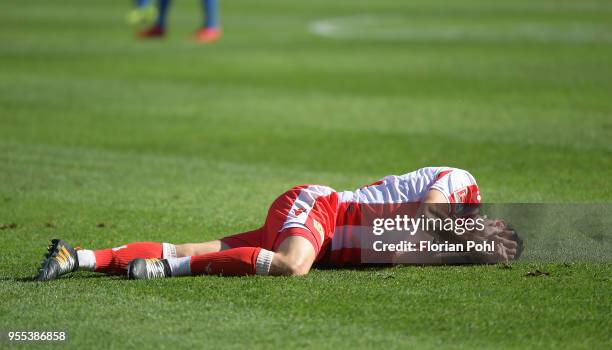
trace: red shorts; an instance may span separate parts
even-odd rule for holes
[[[338,208],[338,197],[336,192],[329,187],[317,185],[305,185],[295,187],[284,193],[275,200],[269,209],[265,223],[262,228],[225,237],[220,240],[231,248],[244,247],[260,247],[272,251],[276,251],[285,238],[292,236],[299,236],[305,238],[312,243],[318,259],[323,256],[325,249],[329,246],[335,227]]]

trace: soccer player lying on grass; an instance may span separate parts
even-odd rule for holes
[[[359,227],[363,216],[358,212],[371,205],[395,205],[405,203],[417,204],[417,216],[447,218],[454,215],[453,208],[481,203],[480,191],[472,175],[464,170],[445,167],[426,167],[401,176],[388,176],[373,184],[351,191],[338,192],[329,187],[318,185],[297,186],[284,193],[271,204],[265,223],[261,228],[202,243],[180,244],[145,242],[133,243],[110,249],[94,250],[76,250],[63,240],[52,240],[38,276],[39,281],[53,280],[64,274],[80,269],[114,275],[126,275],[133,280],[191,275],[218,275],[229,276],[252,275],[306,275],[313,265],[337,267],[362,265],[362,253],[358,236],[352,228]],[[495,241],[495,250],[487,252],[472,252],[454,255],[424,252],[412,255],[413,259],[399,261],[420,264],[446,264],[507,262],[518,257],[522,250],[521,239],[501,220],[484,219],[484,230],[460,236],[445,231],[427,232],[429,240],[463,242],[467,239]]]

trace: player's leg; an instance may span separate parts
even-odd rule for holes
[[[218,9],[218,0],[202,0],[202,7],[205,13],[204,16],[204,21],[203,26],[204,28],[217,29],[219,28]]]
[[[41,265],[41,268],[37,279],[41,281],[53,280],[64,274],[75,271],[78,269],[103,273],[111,275],[125,275],[128,263],[132,260],[139,258],[171,258],[176,257],[176,247],[172,244],[168,243],[146,242],[140,242],[127,244],[119,247],[99,250],[90,250],[86,249],[76,250],[69,244],[62,240],[54,239],[49,246],[48,251]]]
[[[77,251],[80,269],[103,273],[111,275],[121,275],[125,276],[128,263],[133,260],[139,258],[145,258],[149,259],[156,258],[171,258],[177,256],[175,245],[169,243],[147,242],[136,242],[109,249],[93,250],[86,250],[84,249]]]
[[[219,17],[218,0],[202,0],[202,8],[204,12],[204,22],[202,28],[196,32],[196,40],[203,43],[208,43],[213,42],[217,40],[221,37],[222,33],[219,22]]]
[[[158,0],[158,17],[155,24],[157,27],[164,28],[166,27],[166,21],[169,8],[170,4],[170,0]]]
[[[317,251],[313,244],[314,238],[310,239],[305,237],[312,234],[305,229],[291,228],[279,234],[286,236],[274,252],[260,247],[250,247],[244,246],[201,255],[166,259],[138,259],[130,263],[128,270],[128,277],[136,279],[148,279],[162,277],[172,277],[198,275],[221,275],[225,276],[264,275],[304,275],[308,273],[315,259]]]
[[[218,240],[209,241],[201,243],[191,243],[176,245],[176,257],[183,257],[200,255],[222,251],[232,248],[245,247],[254,247],[261,246],[262,227],[257,229],[228,236]]]
[[[192,243],[180,244],[176,245],[176,257],[183,257],[199,255],[216,252],[229,249],[231,248],[220,240],[214,240],[206,242],[198,243]]]
[[[179,272],[188,275],[210,275],[239,276],[256,274],[277,276],[282,275],[304,275],[308,273],[316,257],[315,250],[311,242],[302,236],[287,236],[274,252],[258,247],[247,247],[235,248],[216,253],[194,256],[189,258],[189,271],[180,269],[175,272],[171,263],[170,265],[172,274],[177,276]]]
[[[60,240],[53,240],[43,261],[40,273],[38,277],[39,280],[52,280],[62,275],[79,269],[89,271],[99,272],[111,275],[125,275],[130,261],[140,258],[145,259],[164,259],[191,256],[217,252],[231,248],[260,245],[263,227],[255,230],[245,232],[225,237],[220,240],[216,240],[200,243],[192,243],[176,245],[168,243],[144,242],[132,243],[115,248],[96,250],[81,249],[77,251],[67,242]]]
[[[144,279],[193,275],[212,275],[237,276],[258,274],[263,275],[302,275],[308,272],[322,245],[323,235],[313,234],[314,231],[302,222],[309,222],[305,212],[302,221],[297,220],[289,221],[289,218],[296,219],[296,214],[288,214],[294,210],[294,205],[298,200],[301,206],[312,208],[310,215],[315,214],[319,207],[315,205],[316,198],[309,186],[298,186],[286,192],[277,198],[270,207],[264,226],[257,230],[223,238],[221,241],[232,248],[225,250],[201,255],[184,257],[173,259],[138,259],[130,263],[128,267],[128,277],[136,279]]]
[[[316,251],[311,242],[307,239],[301,236],[289,236],[279,245],[278,249],[275,253],[270,268],[269,274],[274,276],[287,275],[299,276],[307,274],[312,266],[316,257]]]
[[[170,0],[158,0],[158,11],[157,18],[153,26],[143,31],[138,34],[140,38],[157,38],[165,36],[166,21],[169,8],[170,4]]]

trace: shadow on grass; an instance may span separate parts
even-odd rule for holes
[[[465,268],[470,268],[482,266],[497,266],[504,269],[511,269],[515,261],[512,261],[508,263],[450,263],[428,264],[385,264],[377,263],[358,265],[352,265],[340,267],[335,266],[319,265],[313,266],[313,269],[320,270],[338,270],[361,271],[370,271],[389,270],[414,267],[419,268],[433,268],[440,267],[459,266]]]
[[[77,275],[71,276],[61,277],[55,280],[86,280],[103,278],[111,280],[120,280],[124,279],[126,280],[128,279],[120,276],[112,276],[101,274],[88,274],[86,275]],[[7,282],[28,283],[40,283],[35,277],[0,277],[0,282]],[[46,282],[51,282],[50,280]]]
[[[481,264],[477,264],[433,265],[402,265],[380,264],[370,264],[366,265],[346,266],[341,268],[323,265],[313,267],[313,270],[328,271],[355,271],[374,272],[386,276],[392,274],[399,268],[418,267],[434,268],[441,266],[459,266],[466,268],[481,266]],[[116,276],[94,273],[76,273],[76,274],[59,278],[58,280],[81,280],[102,279],[100,278],[111,280],[129,280],[124,276]],[[36,277],[0,277],[0,282],[34,283],[40,283],[36,279]],[[491,266],[496,266],[501,269],[512,269],[512,264],[484,264]],[[235,278],[240,276],[231,276]]]

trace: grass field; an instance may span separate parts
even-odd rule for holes
[[[129,1],[8,0],[0,14],[0,330],[68,330],[68,347],[183,348],[459,348],[569,348],[602,349],[612,347],[612,265],[608,262],[545,262],[534,259],[514,264],[510,270],[496,266],[450,267],[412,267],[342,271],[318,270],[303,278],[201,277],[136,282],[84,273],[49,283],[29,283],[49,239],[59,237],[82,247],[103,248],[141,240],[181,242],[200,241],[260,226],[271,201],[289,187],[302,183],[324,183],[338,189],[352,189],[388,174],[400,174],[427,165],[449,165],[468,169],[476,176],[487,202],[611,202],[612,194],[612,6],[608,1],[362,1],[222,1],[223,41],[211,46],[200,46],[188,40],[200,18],[196,1],[177,1],[171,13],[169,38],[156,42],[138,42],[124,20]],[[525,276],[536,268],[550,275]]]

